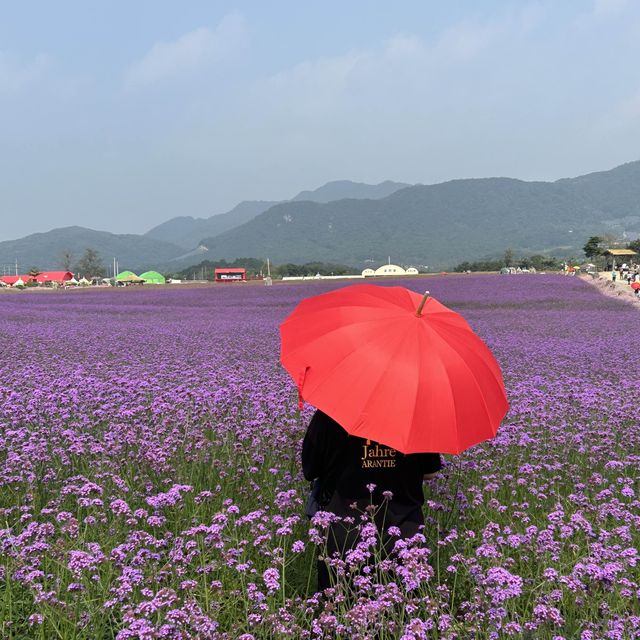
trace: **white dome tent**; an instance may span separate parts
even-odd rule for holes
[[[389,255],[388,263],[382,265],[376,269],[370,268],[365,268],[362,272],[362,277],[366,278],[369,277],[390,276],[394,277],[410,275],[418,275],[419,273],[418,269],[414,267],[409,267],[406,269],[401,266],[391,263],[391,258]]]
[[[375,270],[375,276],[399,276],[406,275],[405,269],[397,265],[392,264],[390,255],[388,259],[388,264],[381,266]]]

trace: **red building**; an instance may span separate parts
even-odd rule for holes
[[[45,284],[50,282],[54,282],[58,284],[62,284],[67,281],[73,279],[73,273],[66,271],[53,271],[49,272],[42,272],[37,275],[35,279],[38,284]]]
[[[18,280],[22,280],[25,285],[35,279],[29,275],[18,275],[16,276],[4,276],[0,277],[1,281],[10,286],[13,286]]]
[[[215,282],[225,282],[242,281],[246,281],[246,268],[215,268]]]

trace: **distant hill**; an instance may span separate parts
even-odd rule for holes
[[[17,259],[20,272],[24,272],[35,266],[43,270],[62,268],[62,256],[64,251],[71,251],[76,262],[88,247],[97,250],[108,268],[114,256],[118,259],[120,267],[135,270],[156,267],[185,252],[177,245],[134,234],[116,234],[75,226],[53,229],[45,233],[36,233],[17,240],[0,242],[0,266],[13,265]]]
[[[605,223],[609,231],[621,235],[625,232],[634,239],[640,232],[640,161],[625,164],[608,171],[597,172],[574,178],[558,180],[557,184],[572,191],[575,197],[581,200],[585,209],[595,210]]]
[[[42,269],[52,269],[61,267],[62,252],[70,250],[78,259],[87,247],[95,248],[108,264],[116,256],[120,263],[132,269],[164,267],[173,270],[194,264],[211,255],[201,242],[203,238],[216,236],[250,221],[277,203],[273,201],[243,201],[228,212],[206,218],[176,217],[155,227],[142,236],[131,234],[115,234],[97,231],[77,226],[55,229],[49,232],[33,234],[17,240],[0,242],[0,270],[14,264],[18,260],[19,268],[36,266]],[[348,181],[329,182],[314,191],[302,192],[296,198],[323,201],[334,196],[355,198],[367,195],[372,198],[381,197],[406,185],[388,181],[375,186]]]
[[[160,240],[177,244],[187,250],[192,250],[198,246],[203,238],[213,237],[245,223],[278,203],[274,201],[243,201],[227,213],[215,215],[207,218],[196,218],[185,216],[173,218],[149,230],[145,235]],[[312,191],[303,191],[294,197],[294,201],[328,202],[334,200],[349,198],[359,199],[363,198],[374,199],[385,197],[409,184],[387,181],[374,185],[343,180],[330,182]]]
[[[121,267],[135,270],[152,268],[176,271],[205,260],[233,260],[246,255],[281,263],[332,262],[360,267],[391,260],[407,265],[427,265],[432,269],[449,269],[460,262],[497,258],[509,247],[518,254],[545,253],[559,256],[582,255],[582,247],[589,236],[610,233],[630,239],[640,237],[640,160],[610,170],[552,182],[528,182],[506,178],[467,179],[426,186],[387,182],[375,186],[345,181],[331,182],[314,191],[302,192],[287,202],[243,202],[228,213],[205,219],[173,218],[142,236],[105,233],[80,227],[69,227],[31,235],[18,240],[0,242],[0,268],[14,264],[17,257],[20,270],[60,268],[63,251],[71,250],[78,259],[88,246],[97,250],[108,265],[116,255]]]
[[[410,186],[409,184],[390,181],[385,181],[376,185],[354,182],[347,180],[340,181],[332,181],[312,191],[303,191],[294,197],[292,201],[307,201],[325,203],[332,201],[344,199],[378,199],[386,197],[403,188]]]
[[[435,185],[405,187],[380,200],[340,200],[327,203],[289,202],[276,205],[244,225],[213,238],[203,240],[210,257],[232,259],[242,255],[267,256],[276,262],[302,263],[318,259],[362,266],[368,259],[380,263],[389,256],[398,263],[430,266],[437,269],[449,268],[464,260],[474,260],[501,255],[508,246],[521,253],[555,252],[560,255],[581,254],[581,248],[588,236],[609,231],[626,232],[631,238],[640,234],[640,162],[634,162],[609,171],[556,182],[528,182],[505,178],[457,180]]]
[[[184,216],[173,218],[149,230],[144,236],[175,244],[187,250],[194,250],[203,238],[215,236],[244,223],[270,208],[277,202],[271,201],[243,201],[226,213],[212,216],[208,218],[196,218]]]

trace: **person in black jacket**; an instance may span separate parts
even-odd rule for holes
[[[389,527],[397,527],[402,538],[408,538],[419,532],[424,525],[423,507],[424,501],[422,486],[423,480],[432,478],[442,467],[440,455],[436,453],[403,454],[387,446],[349,434],[334,420],[317,409],[307,429],[302,446],[302,465],[304,477],[310,481],[318,479],[320,484],[319,499],[320,508],[342,517],[353,517],[357,523],[370,505],[385,505],[375,511],[375,521],[385,546],[394,542],[388,534]],[[343,554],[357,544],[358,536],[356,528],[338,522],[330,525],[327,542],[327,553],[329,557],[337,550]],[[320,559],[318,563],[318,590],[322,591],[331,585],[332,578],[326,563]]]

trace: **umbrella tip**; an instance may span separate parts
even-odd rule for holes
[[[418,308],[416,312],[416,317],[421,317],[423,308],[429,296],[430,292],[426,290]]]

